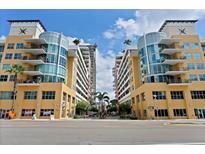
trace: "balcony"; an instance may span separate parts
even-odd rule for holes
[[[176,57],[178,58],[170,57],[172,58],[167,58],[162,61],[163,64],[173,65],[184,62],[184,60],[187,58],[183,57]]]
[[[177,53],[183,52],[185,50],[181,48],[166,48],[162,50],[161,53],[164,54],[171,55]]]
[[[171,80],[167,81],[167,84],[171,86],[187,86],[191,84],[191,81],[189,80]]]
[[[26,47],[20,50],[24,51],[22,52],[28,53],[33,55],[37,55],[46,54],[46,48],[44,47],[34,47],[26,48]]]
[[[30,58],[24,57],[26,58],[22,58],[24,59],[20,61],[23,61],[21,62],[25,64],[36,65],[44,64],[44,59],[41,57],[34,57]]]
[[[29,68],[25,69],[23,73],[30,76],[36,76],[43,75],[43,73],[41,71],[33,69],[34,68]]]
[[[163,38],[165,39],[161,39],[159,42],[159,44],[172,45],[170,44],[177,43],[178,43],[182,40],[178,38]]]
[[[45,39],[39,38],[28,38],[30,39],[25,39],[25,42],[38,45],[45,44],[47,44],[47,41]]]
[[[186,68],[178,68],[180,69],[173,68],[169,68],[169,69],[165,71],[165,75],[173,75],[171,76],[177,75],[184,74],[189,70]]]
[[[23,81],[21,80],[17,82],[18,84],[18,86],[39,86],[40,84],[41,83],[36,80],[25,80]]]

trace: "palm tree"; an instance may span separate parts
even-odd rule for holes
[[[73,39],[73,43],[76,45],[79,45],[80,44],[80,40],[79,39],[75,39],[74,41]]]
[[[101,108],[100,113],[100,118],[104,118],[106,114],[105,102],[107,102],[109,105],[109,100],[108,93],[106,92],[100,93],[102,92],[97,92],[96,94],[96,98],[97,98],[100,104],[100,110]]]
[[[129,39],[125,40],[123,43],[126,45],[131,45],[132,41]]]
[[[17,91],[16,92],[17,81],[18,75],[23,73],[24,69],[22,65],[16,64],[12,65],[6,72],[11,73],[9,74],[14,74],[14,79],[13,94],[13,99],[12,104],[11,111],[14,111],[14,107],[16,95]]]

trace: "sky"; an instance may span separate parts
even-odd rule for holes
[[[148,32],[157,31],[165,20],[172,19],[197,19],[199,20],[196,25],[196,30],[201,38],[205,38],[205,10],[123,10],[55,10],[21,10],[0,10],[0,39],[4,39],[8,35],[9,29],[9,24],[6,20],[17,19],[26,19],[30,20],[37,19],[41,20],[41,21],[48,31],[62,32],[65,36],[78,38],[85,42],[92,43],[96,43],[98,47],[96,54],[97,68],[97,91],[107,91],[110,97],[114,99],[112,69],[114,65],[114,60],[116,55],[120,54],[124,47],[123,43],[125,39],[131,39],[134,46],[135,45],[139,36],[143,34]]]

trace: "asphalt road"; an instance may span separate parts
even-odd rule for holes
[[[205,121],[193,120],[191,121],[187,120],[161,121],[123,120],[62,120],[58,121],[40,120],[33,121],[31,120],[12,120],[10,121],[0,120],[0,144],[25,145],[29,144],[34,145],[53,145],[57,144],[68,145],[98,145],[102,144],[109,145],[125,145],[129,144],[133,145],[142,144],[205,144]]]

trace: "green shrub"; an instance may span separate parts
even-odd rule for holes
[[[76,108],[76,114],[79,115],[86,115],[84,114],[88,111],[89,105],[88,103],[84,101],[81,101],[77,103]]]
[[[131,114],[131,104],[129,103],[123,103],[119,105],[119,109],[120,115],[127,114]]]

